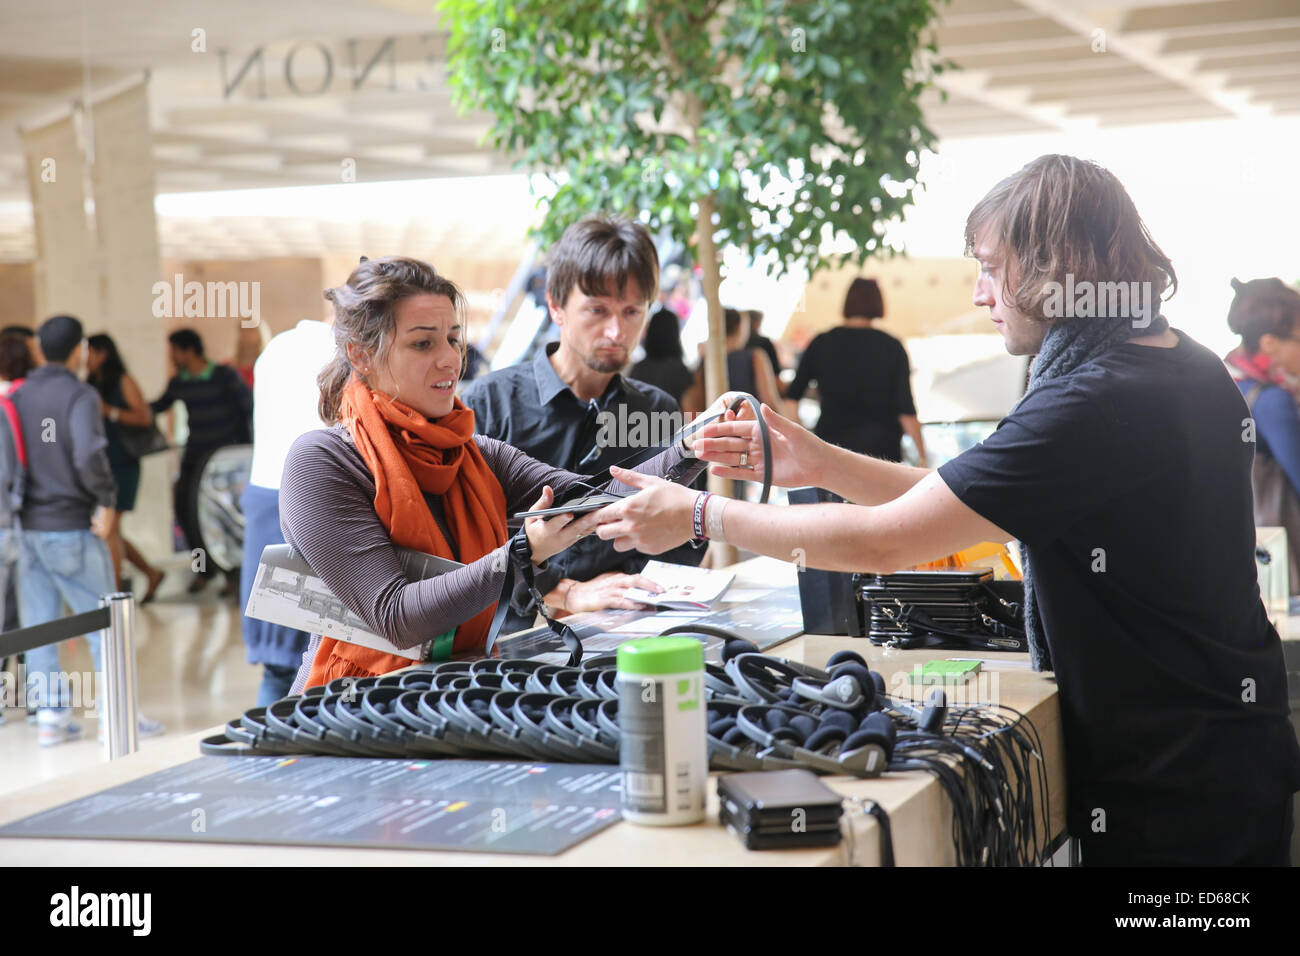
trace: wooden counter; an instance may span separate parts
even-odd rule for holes
[[[706,823],[676,828],[643,827],[621,822],[556,857],[406,850],[165,842],[52,839],[0,839],[0,864],[82,866],[96,865],[229,866],[272,865],[338,866],[343,865],[485,866],[490,865],[786,866],[843,865],[851,860],[848,841],[835,848],[749,852],[717,822],[718,805],[714,781],[710,781]],[[768,653],[820,666],[839,649],[854,649],[884,675],[890,692],[898,692],[911,668],[935,657],[979,657],[990,661],[970,687],[971,700],[988,696],[1025,714],[1036,726],[1044,747],[1053,839],[1063,831],[1065,807],[1061,733],[1056,687],[1050,677],[1028,671],[1027,655],[893,650],[875,647],[863,639],[806,635],[781,644]],[[823,778],[834,790],[850,797],[869,797],[879,802],[890,815],[898,865],[952,865],[951,808],[938,782],[925,772],[908,772],[867,780],[844,777]],[[200,738],[221,731],[214,727],[132,756],[0,797],[0,825],[196,758]],[[854,841],[851,862],[867,865],[879,864],[879,833],[875,821],[852,809]],[[793,567],[764,560],[737,565],[737,586],[780,585],[793,577]]]

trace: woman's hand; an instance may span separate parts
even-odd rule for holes
[[[614,479],[641,490],[636,494],[592,513],[599,523],[595,533],[603,540],[612,541],[617,551],[637,550],[649,554],[659,554],[693,539],[693,506],[699,492],[660,478],[613,466],[610,473]]]
[[[705,425],[695,434],[692,450],[697,458],[711,463],[710,473],[725,478],[753,481],[763,481],[765,464],[758,425],[749,406],[745,405],[737,412],[728,411],[721,420]],[[762,414],[768,426],[772,455],[772,484],[782,487],[796,487],[819,484],[821,465],[829,448],[824,442],[795,422],[782,416],[766,405],[762,405]]]
[[[591,533],[597,525],[596,516],[601,512],[592,512],[576,519],[570,514],[558,515],[548,519],[540,518],[525,519],[524,526],[532,554],[532,562],[538,566],[548,558],[566,549],[579,539]],[[552,507],[555,492],[548,484],[530,511],[544,510]]]
[[[639,588],[658,594],[664,589],[651,579],[639,574],[628,574],[617,572],[606,572],[586,582],[574,582],[564,592],[561,603],[562,610],[574,613],[610,609],[628,609],[637,610],[646,609],[645,605],[628,597],[626,593],[629,589]]]

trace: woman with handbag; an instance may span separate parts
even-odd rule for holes
[[[124,557],[146,574],[148,584],[140,604],[147,604],[153,599],[165,572],[151,565],[139,550],[121,535],[120,522],[122,513],[133,510],[140,482],[140,448],[125,437],[124,427],[137,429],[144,434],[153,428],[153,416],[136,382],[128,373],[115,343],[108,334],[96,334],[87,339],[87,380],[100,394],[108,443],[106,452],[119,493],[106,540],[112,557],[117,585],[122,583],[121,565]]]

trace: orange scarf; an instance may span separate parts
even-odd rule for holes
[[[466,563],[479,559],[507,542],[506,505],[503,489],[473,439],[475,413],[456,398],[451,412],[434,422],[402,402],[371,389],[355,377],[348,384],[341,402],[341,418],[375,481],[375,510],[395,545]],[[322,636],[305,686],[319,686],[341,676],[377,676],[412,664],[407,658]],[[456,628],[453,649],[464,650],[485,645],[495,610],[495,603]],[[444,516],[460,552],[456,556],[424,499],[424,491],[441,496]]]

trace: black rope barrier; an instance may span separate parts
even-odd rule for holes
[[[110,624],[110,612],[108,606],[98,609],[23,628],[0,633],[0,659],[43,646],[60,642],[64,640],[90,634],[108,628]]]

